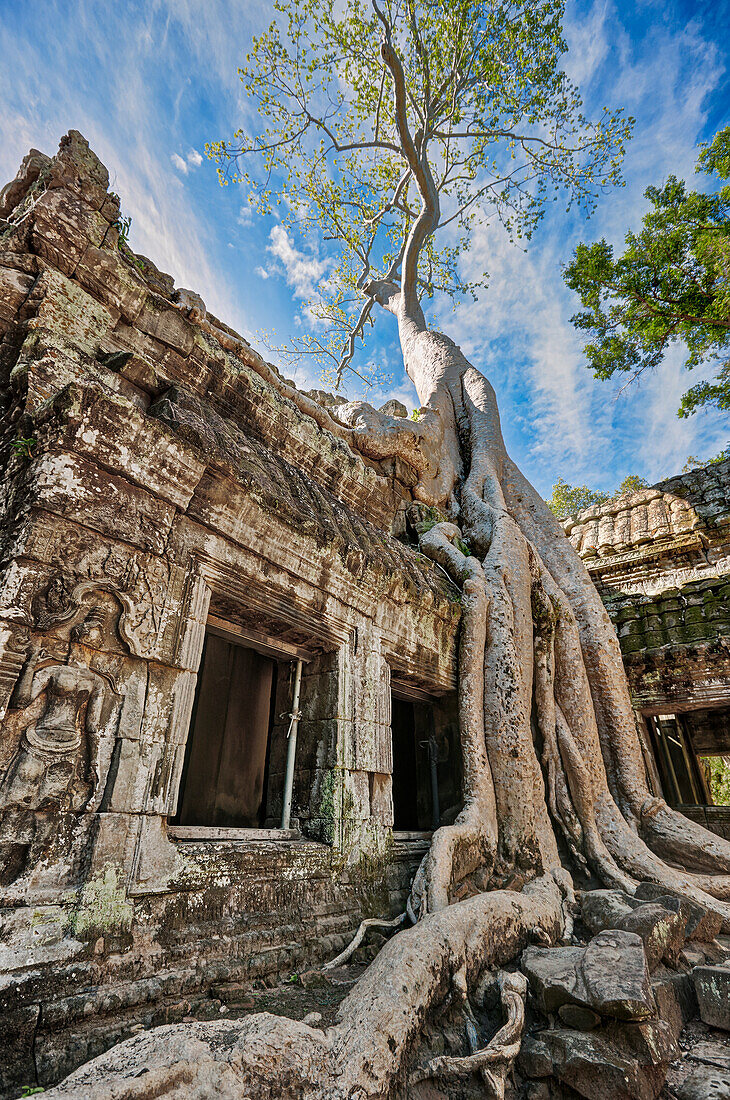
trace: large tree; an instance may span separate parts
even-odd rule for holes
[[[624,252],[617,256],[605,239],[591,245],[579,244],[564,273],[567,284],[580,295],[584,310],[571,318],[576,326],[593,337],[585,348],[588,364],[598,379],[606,380],[621,372],[628,376],[625,386],[661,363],[668,348],[678,342],[689,351],[685,364],[688,371],[701,364],[715,364],[714,377],[691,387],[683,396],[677,415],[685,417],[707,405],[730,411],[730,185],[709,192],[690,190],[684,182],[671,175],[662,187],[650,186],[644,194],[650,204],[639,232],[626,234]],[[730,126],[718,132],[710,145],[701,152],[696,171],[730,181]]]
[[[417,499],[444,514],[442,522],[421,524],[420,547],[460,585],[459,706],[465,805],[455,822],[437,830],[412,887],[409,909],[416,923],[390,940],[342,1006],[330,1029],[268,1016],[136,1038],[130,1052],[105,1056],[105,1084],[93,1096],[225,1096],[371,1099],[391,1095],[424,1076],[454,1077],[480,1072],[488,1095],[500,1096],[505,1070],[519,1045],[524,987],[518,976],[501,974],[499,985],[507,1023],[491,1043],[464,1059],[438,1057],[412,1071],[419,1036],[437,1006],[461,1017],[472,1047],[478,1046],[471,1003],[482,996],[489,970],[512,959],[533,935],[552,942],[569,933],[572,881],[560,858],[629,893],[647,878],[697,898],[730,921],[730,845],[679,815],[650,793],[616,635],[589,576],[551,511],[505,452],[493,388],[450,338],[428,327],[421,300],[438,286],[450,293],[463,288],[458,261],[478,218],[502,221],[512,233],[529,234],[554,188],[585,204],[603,184],[617,180],[627,123],[607,112],[597,125],[583,118],[577,93],[560,68],[562,3],[552,0],[404,0],[367,8],[357,0],[336,15],[326,0],[288,0],[267,32],[255,41],[241,78],[267,122],[261,134],[239,131],[233,142],[213,147],[225,173],[247,180],[263,213],[280,197],[297,231],[338,245],[329,309],[344,333],[339,361],[344,370],[370,319],[381,309],[396,317],[405,366],[422,402],[418,422],[389,417],[360,402],[337,407],[330,424],[372,458],[400,455],[418,471]],[[143,1080],[119,1077],[134,1056],[158,1063]]]

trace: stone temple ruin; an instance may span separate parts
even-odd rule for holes
[[[730,755],[730,459],[674,477],[655,486],[588,509],[565,523],[566,533],[585,562],[617,630],[635,708],[640,716],[639,729],[651,789],[673,806],[717,834],[730,839],[730,806],[714,806],[704,770],[697,758]]]
[[[365,461],[327,410],[328,395],[300,393],[238,335],[119,237],[120,199],[108,191],[108,172],[73,130],[52,160],[33,150],[0,196],[1,577],[0,586],[0,965],[1,971],[0,1096],[16,1097],[24,1085],[49,1085],[140,1028],[217,1014],[244,999],[253,982],[318,966],[344,947],[363,918],[399,914],[432,830],[459,811],[461,782],[456,686],[459,593],[442,571],[419,554],[413,526],[428,519],[413,503],[414,472],[402,461]],[[648,776],[655,794],[730,838],[730,808],[713,806],[699,756],[730,754],[730,461],[587,510],[565,525],[616,624],[640,722]],[[650,957],[659,1014],[677,1034],[698,1009],[689,967],[723,957],[713,929],[684,948],[685,970],[664,971],[680,955],[681,941]],[[572,1066],[578,1056],[541,1032],[525,1041],[521,1069],[536,1098],[549,1096],[544,1066],[565,1064],[566,1095],[657,1096],[669,1055],[631,1091],[584,1091]],[[632,909],[596,890],[583,916],[589,931],[612,937],[619,922],[642,934]],[[529,948],[536,1009],[550,1016],[573,998],[541,972],[540,948]],[[646,1016],[647,986],[637,1018]]]

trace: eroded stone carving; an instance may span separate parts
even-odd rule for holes
[[[103,706],[108,693],[115,691],[110,679],[90,667],[93,648],[101,644],[103,612],[93,609],[82,621],[73,628],[67,662],[48,659],[41,645],[33,644],[11,701],[13,708],[27,709],[43,694],[45,699],[41,713],[25,728],[19,745],[7,768],[0,785],[0,802],[6,807],[17,805],[30,810],[82,810],[96,790],[99,778],[97,763]]]
[[[108,579],[91,578],[83,580],[71,587],[66,579],[59,575],[53,578],[45,592],[34,601],[33,611],[36,627],[41,630],[47,630],[56,625],[67,624],[75,625],[84,615],[87,597],[93,593],[103,591],[111,593],[119,603],[121,610],[117,625],[119,635],[134,656],[148,656],[154,645],[159,626],[153,603],[150,599],[134,600],[129,591],[139,588],[143,571],[137,562],[131,562],[127,570],[130,589],[124,590]],[[149,579],[145,576],[144,583],[149,587]]]

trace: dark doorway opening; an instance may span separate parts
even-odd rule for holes
[[[413,701],[400,698],[393,694],[392,701],[391,720],[393,759],[392,787],[394,819],[394,829],[399,830],[417,830],[430,828],[431,820],[423,821],[423,814],[419,814],[418,798],[419,778],[418,760],[419,754],[416,744],[415,708]]]
[[[683,714],[645,715],[646,724],[663,793],[668,803],[674,807],[685,806],[706,805],[712,803],[704,772],[698,759],[689,723]]]
[[[675,807],[727,805],[730,801],[730,709],[725,707],[713,707],[671,714],[644,715],[662,790],[667,801]]]
[[[200,826],[259,828],[266,820],[266,792],[277,677],[277,661],[257,651],[211,632],[206,632],[182,776],[178,812],[173,824]]]
[[[396,831],[428,831],[453,820],[461,806],[461,770],[458,731],[458,711],[455,693],[430,698],[425,692],[415,693],[414,689],[393,685],[391,699],[391,719],[393,762],[392,785],[394,827]]]

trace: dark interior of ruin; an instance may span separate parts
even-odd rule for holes
[[[183,825],[258,828],[265,822],[267,778],[277,681],[277,662],[270,657],[207,631],[181,784],[180,808],[175,823]]]
[[[456,701],[449,695],[440,698],[413,698],[393,688],[391,719],[393,754],[393,774],[392,779],[394,828],[399,831],[426,831],[436,828],[447,819],[451,820],[460,802],[461,781],[456,736],[458,724],[454,710]]]

